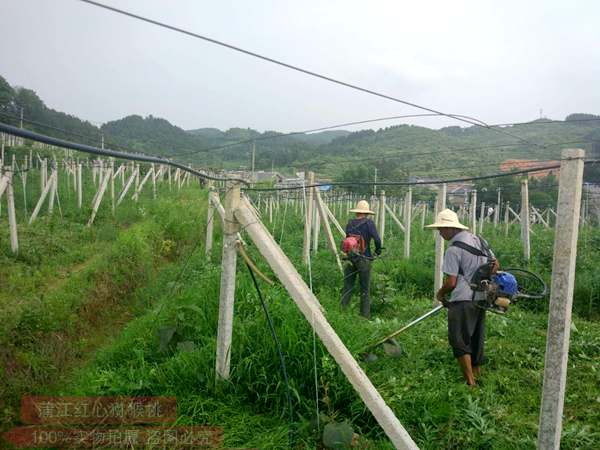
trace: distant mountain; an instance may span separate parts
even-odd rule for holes
[[[315,145],[319,145],[328,144],[335,139],[345,137],[352,133],[346,130],[329,130],[327,131],[319,132],[308,134],[304,134],[294,135],[295,138],[302,141]]]
[[[18,116],[23,108],[26,128],[63,139],[99,146],[103,134],[107,147],[115,146],[177,158],[184,163],[190,162],[205,166],[233,168],[250,165],[253,140],[256,148],[256,168],[260,170],[274,168],[289,173],[299,170],[311,169],[324,176],[340,179],[351,173],[373,174],[376,167],[379,180],[402,180],[412,176],[434,177],[488,173],[499,168],[501,162],[508,159],[525,159],[540,160],[557,159],[565,146],[584,148],[589,156],[600,158],[600,116],[586,113],[571,113],[563,122],[545,123],[546,119],[539,119],[525,124],[501,127],[501,130],[519,137],[519,139],[487,128],[450,126],[438,130],[403,124],[374,130],[368,129],[355,132],[332,130],[304,135],[288,135],[274,131],[259,132],[249,128],[234,128],[224,131],[213,128],[202,128],[186,131],[159,117],[134,115],[106,123],[100,128],[76,117],[48,108],[35,92],[29,89],[12,86],[0,76],[0,121],[15,125],[19,124]],[[594,178],[600,180],[600,172]]]
[[[101,129],[110,140],[120,145],[127,146],[135,150],[157,153],[167,156],[177,153],[182,153],[202,150],[211,146],[213,141],[199,135],[193,135],[174,125],[164,119],[151,116],[144,118],[137,115],[133,115],[117,120],[102,125]]]
[[[210,139],[222,139],[224,136],[224,132],[216,128],[200,128],[198,129],[190,130],[186,130],[188,134],[189,133],[194,135],[203,136]]]

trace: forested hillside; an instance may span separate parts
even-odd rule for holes
[[[119,147],[152,154],[159,154],[183,161],[219,168],[250,168],[253,143],[256,149],[256,169],[276,169],[288,174],[309,168],[321,175],[341,180],[352,179],[374,179],[376,168],[379,180],[402,180],[412,177],[432,177],[479,174],[498,170],[500,162],[510,158],[545,160],[557,158],[562,148],[575,146],[586,149],[590,156],[600,156],[600,116],[578,113],[567,116],[564,121],[549,122],[545,119],[510,126],[496,127],[502,132],[475,126],[466,127],[452,126],[436,130],[418,126],[402,124],[373,130],[368,129],[351,133],[343,130],[334,130],[311,134],[284,134],[274,131],[259,132],[249,128],[234,128],[224,131],[213,128],[202,128],[186,131],[161,118],[134,115],[106,123],[99,128],[84,120],[47,107],[34,91],[24,88],[13,88],[0,76],[0,116],[3,121],[17,125],[22,109],[26,128],[58,137],[99,146],[103,135],[107,146]],[[587,169],[587,180],[600,181],[600,170],[592,167]],[[509,133],[520,139],[501,132]]]

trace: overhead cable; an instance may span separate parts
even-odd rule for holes
[[[103,149],[83,144],[71,142],[48,136],[37,133],[6,124],[0,122],[0,131],[12,135],[59,147],[96,155],[138,161],[168,165],[190,173],[201,178],[216,181],[233,181],[248,185],[247,181],[237,178],[228,178],[216,177],[162,157],[136,154],[108,149]]]
[[[446,113],[395,97],[340,80],[272,58],[196,33],[120,9],[91,0],[78,0],[85,3],[154,25],[227,48],[295,71],[336,84],[343,86],[365,93],[419,109],[451,118],[466,123],[491,130],[501,134],[507,135],[518,140],[537,146],[538,144],[533,143],[521,137],[497,128],[493,128],[479,120],[472,120]]]

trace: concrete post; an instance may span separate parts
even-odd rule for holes
[[[313,192],[312,188],[306,188],[306,200],[305,217],[304,232],[303,255],[303,260],[304,264],[308,264],[308,261],[310,253],[312,219],[313,215]],[[312,186],[314,183],[314,172],[308,172],[307,186]]]
[[[411,226],[412,220],[412,187],[409,187],[407,193],[405,197],[404,214],[404,223],[405,227],[404,238],[404,257],[409,259],[410,255]]]
[[[434,294],[438,292],[443,283],[443,276],[442,267],[445,243],[441,235],[436,230],[435,243],[435,261],[434,284]],[[444,182],[438,189],[436,204],[435,208],[438,213],[446,208],[446,198],[447,186]],[[433,306],[437,306],[438,302],[436,299]]]
[[[215,208],[212,201],[213,189],[213,181],[208,179],[207,185],[208,197],[207,220],[206,234],[205,251],[205,256],[209,259],[211,254],[213,245],[213,236],[214,222]]]
[[[568,358],[571,319],[574,283],[580,207],[585,152],[580,149],[567,149],[562,152],[556,225],[550,303],[541,409],[539,426],[538,445],[539,450],[559,450],[561,433]]]
[[[7,172],[5,176],[8,178],[6,190],[7,194],[7,205],[10,235],[11,249],[14,254],[18,253],[18,242],[17,225],[15,209],[14,201],[13,180],[13,172]]]
[[[225,212],[226,218],[223,231],[223,244],[219,308],[219,315],[217,335],[216,364],[216,378],[228,379],[230,371],[230,355],[232,336],[232,329],[234,309],[234,303],[238,233],[240,228],[234,214],[240,203],[240,189],[239,182],[229,186],[225,199]]]
[[[386,200],[385,191],[381,189],[380,194],[380,199],[378,207],[378,212],[379,217],[378,230],[381,240],[382,245],[384,244],[385,226],[385,212]]]
[[[482,235],[483,230],[483,226],[485,219],[485,202],[482,202],[480,206],[480,214],[479,231],[479,235]]]
[[[470,229],[471,233],[476,234],[477,232],[477,221],[476,217],[477,199],[477,191],[474,189],[471,193],[470,217]]]
[[[521,238],[523,245],[523,255],[525,260],[528,261],[530,260],[530,226],[529,209],[528,186],[528,179],[521,180],[521,210],[520,214],[521,234]]]
[[[509,228],[509,221],[510,215],[509,217],[510,206],[510,202],[507,201],[505,205],[504,222],[504,236],[506,237],[508,236]]]

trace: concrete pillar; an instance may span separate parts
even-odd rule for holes
[[[576,259],[580,206],[585,152],[580,149],[569,149],[563,151],[561,155],[562,162],[560,172],[557,217],[555,232],[554,251],[551,289],[543,387],[539,427],[538,446],[539,450],[557,450],[560,446],[561,432],[567,369]]]

